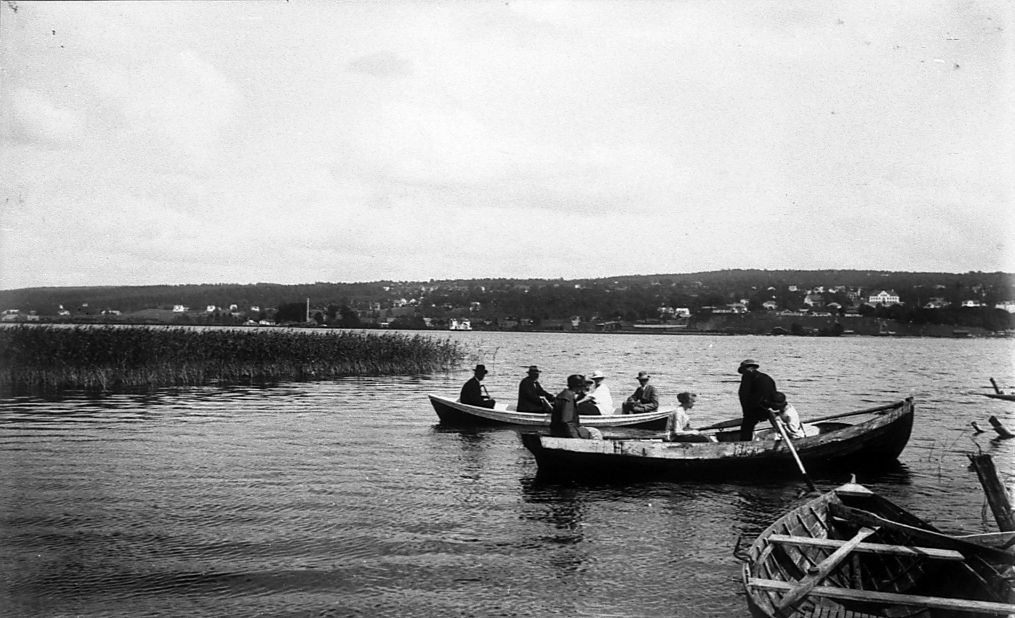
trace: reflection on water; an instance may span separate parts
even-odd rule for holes
[[[0,402],[0,521],[0,608],[15,616],[277,615],[296,616],[683,616],[746,615],[733,548],[740,537],[748,541],[802,497],[805,485],[797,478],[675,484],[659,481],[586,483],[544,481],[513,429],[459,430],[440,426],[425,394],[455,394],[470,373],[466,367],[454,374],[395,378],[353,378],[322,383],[168,389],[142,395],[70,396],[61,399],[13,398]],[[1012,384],[1012,341],[697,337],[454,333],[492,370],[485,383],[496,398],[510,401],[528,364],[540,364],[547,389],[560,389],[567,374],[603,370],[617,399],[634,390],[637,370],[649,370],[665,401],[684,389],[700,394],[691,421],[700,426],[738,416],[736,366],[742,358],[757,357],[806,419],[866,407],[912,395],[917,401],[917,426],[900,462],[858,479],[946,530],[972,532],[993,530],[979,485],[964,453],[988,451],[1010,483],[1015,443],[973,434],[970,422],[994,415],[1014,427],[1015,404],[983,398],[991,376]]]

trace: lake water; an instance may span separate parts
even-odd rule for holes
[[[164,389],[154,394],[0,401],[0,614],[7,616],[424,616],[747,616],[734,546],[753,537],[800,498],[804,486],[797,477],[761,482],[692,483],[642,482],[583,484],[545,482],[513,429],[461,430],[440,427],[426,394],[455,395],[471,370],[444,375],[286,384],[274,387]],[[997,529],[965,452],[989,451],[1010,485],[1015,475],[1015,441],[992,441],[993,432],[974,436],[970,421],[985,425],[992,414],[1015,430],[1015,403],[984,398],[993,376],[1002,387],[1015,387],[1015,340],[978,340],[466,333],[443,334],[461,341],[491,372],[485,383],[493,396],[511,402],[528,364],[540,364],[546,389],[557,392],[569,373],[603,370],[617,400],[633,391],[638,370],[649,370],[667,405],[684,389],[700,394],[691,420],[699,426],[739,416],[736,367],[743,358],[757,358],[805,419],[869,407],[913,395],[917,408],[915,432],[898,465],[872,478],[857,479],[947,531],[972,533]],[[838,477],[816,479],[823,489],[849,479],[847,469]]]

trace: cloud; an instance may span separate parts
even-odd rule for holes
[[[33,142],[37,141],[52,145],[72,145],[82,134],[82,119],[75,111],[58,107],[42,94],[34,90],[26,88],[17,88],[11,98],[12,137],[21,141]]]
[[[413,75],[413,63],[391,52],[378,52],[370,55],[360,57],[348,63],[347,67],[349,71],[379,77],[403,77]]]
[[[236,119],[242,100],[238,89],[212,65],[189,49],[155,56],[139,67],[117,64],[101,65],[89,59],[82,63],[83,71],[103,106],[102,114],[113,114],[118,137],[145,148],[154,145],[186,157],[204,158],[211,155],[226,128]]]

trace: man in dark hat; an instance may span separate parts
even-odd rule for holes
[[[552,407],[550,427],[550,435],[557,437],[590,439],[601,438],[601,433],[594,429],[590,432],[589,428],[581,427],[577,407],[577,399],[586,391],[586,378],[578,373],[567,377],[567,387],[555,399]]]
[[[521,380],[519,387],[517,411],[524,412],[546,413],[551,411],[554,398],[552,394],[544,390],[538,381],[540,373],[538,366],[533,365],[528,368],[527,376]]]
[[[649,384],[650,376],[646,371],[639,371],[637,378],[639,386],[632,395],[628,397],[623,404],[622,409],[624,414],[632,414],[652,412],[656,411],[659,406],[659,399],[655,387]]]
[[[477,364],[474,370],[474,376],[463,385],[460,396],[460,402],[465,404],[492,409],[495,405],[495,400],[489,397],[485,387],[480,383],[488,372],[483,364]]]
[[[770,376],[759,371],[759,365],[757,361],[750,359],[742,361],[738,370],[742,377],[738,393],[742,409],[743,418],[739,437],[741,441],[751,441],[754,436],[754,429],[758,422],[769,420],[767,403],[772,401],[777,391],[774,381]]]

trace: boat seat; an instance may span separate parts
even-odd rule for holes
[[[966,599],[913,595],[827,586],[816,586],[809,593],[810,598],[819,597],[824,598],[904,605],[971,613],[993,613],[1003,615],[1015,613],[1015,604],[1003,603]],[[793,589],[794,585],[783,581],[754,578],[750,578],[747,585],[767,590],[787,592]]]
[[[836,606],[816,605],[807,616],[809,618],[884,618],[876,614],[869,614],[856,611],[847,610],[845,607],[837,605]]]
[[[953,550],[937,548],[895,545],[877,543],[861,543],[852,550],[858,552],[888,555],[919,556],[949,561],[963,561],[964,557],[962,553]],[[768,542],[802,546],[819,547],[834,549],[842,546],[847,541],[831,539],[773,534],[768,537]]]

